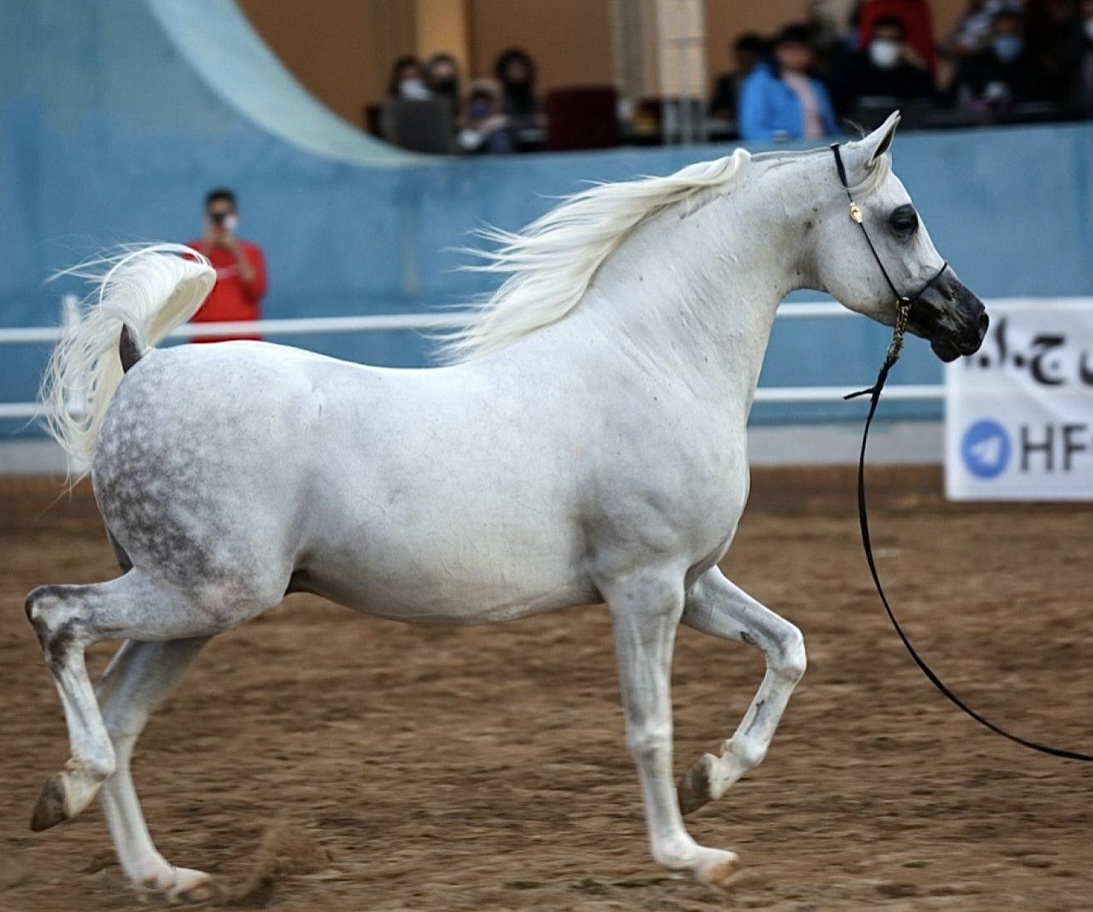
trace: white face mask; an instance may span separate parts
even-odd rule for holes
[[[206,215],[206,224],[211,228],[221,228],[230,234],[234,233],[238,227],[238,218],[234,213],[230,213],[217,221]]]
[[[402,98],[413,100],[426,100],[431,97],[431,93],[422,79],[418,78],[410,78],[402,80],[399,84],[399,93]]]
[[[875,39],[868,46],[869,57],[874,65],[880,68],[893,68],[900,60],[900,43],[887,39]]]

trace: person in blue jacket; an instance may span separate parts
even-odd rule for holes
[[[774,42],[771,59],[756,66],[744,83],[740,99],[739,128],[743,140],[778,141],[821,138],[839,133],[829,94],[823,84],[808,73],[814,57],[810,29],[801,25],[791,25],[784,28]]]

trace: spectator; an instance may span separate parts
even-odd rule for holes
[[[1026,45],[1031,56],[1036,59],[1047,80],[1046,90],[1051,101],[1061,106],[1067,99],[1069,86],[1073,78],[1075,39],[1079,37],[1079,29],[1075,28],[1077,11],[1072,0],[1026,0],[1024,8],[1026,28]]]
[[[200,309],[192,318],[193,322],[253,321],[260,318],[260,301],[266,291],[266,278],[263,254],[258,246],[237,238],[238,218],[235,194],[229,188],[219,188],[209,191],[205,199],[205,231],[202,239],[190,242],[190,246],[207,257],[216,271],[216,280],[212,290]],[[258,335],[233,335],[213,338],[205,337],[197,341],[224,341],[228,339],[260,339]]]
[[[735,67],[732,72],[720,74],[717,78],[709,107],[709,113],[711,117],[728,121],[736,121],[739,102],[739,97],[744,80],[748,77],[756,65],[762,60],[766,50],[766,43],[757,32],[748,32],[739,36],[734,43],[732,49]]]
[[[827,65],[828,83],[830,86],[836,78],[842,78],[848,71],[852,60],[859,52],[860,20],[864,0],[853,0],[847,13],[845,27],[838,40],[829,49]]]
[[[993,16],[991,22],[991,43],[986,49],[960,59],[949,90],[949,99],[961,107],[979,111],[1007,109],[1017,105],[1051,100],[1050,84],[1048,77],[1037,59],[1027,51],[1025,44],[1023,15],[1020,11],[1004,9]]]
[[[906,33],[904,57],[916,55],[933,76],[937,67],[937,48],[929,3],[925,0],[866,0],[861,9],[859,24],[859,49],[865,51],[872,41],[877,23],[883,19],[895,17],[903,23]]]
[[[476,80],[468,99],[463,126],[458,138],[461,149],[468,154],[504,154],[516,151],[511,123],[500,107],[500,89],[492,80]]]
[[[430,98],[431,94],[425,82],[423,69],[418,59],[412,55],[400,55],[393,64],[388,94],[390,99],[426,100]]]
[[[423,68],[425,85],[432,97],[449,100],[454,124],[458,121],[462,104],[457,60],[448,53],[440,52],[429,57]]]
[[[1004,10],[1020,10],[1019,0],[970,0],[967,9],[947,39],[945,51],[950,55],[957,58],[977,53],[987,48],[990,42],[991,30],[991,20],[995,14]]]
[[[844,47],[852,51],[860,50],[861,25],[862,11],[866,0],[853,0],[848,11],[846,20],[847,24],[843,40]]]
[[[1081,7],[1082,31],[1078,37],[1073,69],[1073,77],[1069,93],[1069,102],[1072,109],[1087,116],[1093,116],[1093,0],[1083,0]]]
[[[535,94],[536,69],[533,60],[523,49],[510,48],[499,55],[495,63],[495,76],[500,86],[499,113],[506,115],[513,130],[519,130],[544,126],[545,120],[540,103]]]
[[[934,82],[922,59],[907,43],[906,29],[902,21],[895,17],[884,17],[873,24],[872,38],[866,50],[853,54],[833,77],[832,92],[835,109],[840,116],[847,116],[863,105],[863,100],[871,98],[884,99],[885,106],[889,108],[911,101],[929,102],[935,98]]]
[[[842,6],[829,0],[806,0],[805,22],[812,28],[812,43],[821,67],[820,72],[826,72],[822,65],[826,64],[837,51],[843,40],[839,22],[839,14],[836,6]]]
[[[757,65],[745,81],[741,95],[739,128],[743,140],[780,141],[798,139],[813,139],[836,134],[837,126],[828,94],[822,83],[808,75],[814,56],[808,27],[793,25],[784,28],[774,42],[772,59]]]

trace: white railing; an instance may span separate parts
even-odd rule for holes
[[[408,314],[262,320],[258,321],[187,324],[171,331],[169,338],[194,338],[242,334],[257,334],[264,337],[284,335],[333,334],[360,332],[435,331],[461,326],[465,318],[457,312],[444,313]],[[806,387],[759,387],[755,397],[755,403],[831,403],[837,401],[852,389],[832,386]],[[778,319],[833,318],[857,316],[836,302],[783,304],[776,314]],[[0,328],[0,344],[55,343],[61,337],[62,327]],[[941,385],[893,385],[885,388],[885,398],[891,400],[942,400],[945,388]],[[42,407],[38,402],[0,403],[0,419],[30,420],[42,416]],[[66,296],[63,307],[65,319],[73,319],[77,302],[74,296]]]

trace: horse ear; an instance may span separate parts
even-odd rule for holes
[[[885,154],[892,145],[896,129],[900,121],[900,114],[898,110],[890,114],[883,124],[864,138],[858,143],[865,154],[864,160],[866,168],[871,168],[879,158]]]

